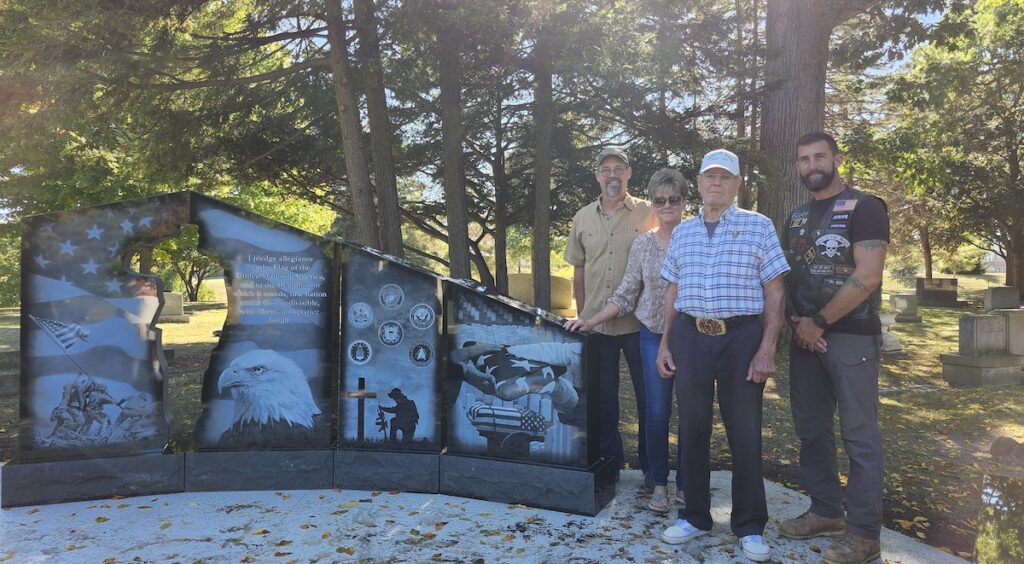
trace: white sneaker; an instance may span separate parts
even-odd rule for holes
[[[695,527],[687,521],[683,519],[678,519],[674,525],[666,529],[661,535],[661,540],[669,544],[680,544],[694,538],[705,534],[709,532]]]
[[[764,562],[770,560],[770,546],[766,543],[761,535],[748,535],[739,539],[743,554],[749,559],[756,562]]]

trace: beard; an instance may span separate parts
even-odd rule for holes
[[[622,191],[622,182],[617,179],[610,179],[605,183],[604,190],[605,194],[613,198],[618,196]]]
[[[813,171],[807,175],[800,175],[801,182],[810,192],[818,192],[829,186],[833,181],[836,175],[836,170],[834,166],[830,171]],[[816,173],[821,174],[821,178],[817,180],[812,180],[811,176]]]

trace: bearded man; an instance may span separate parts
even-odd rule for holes
[[[879,537],[882,514],[883,450],[877,414],[879,361],[881,283],[889,237],[889,219],[884,201],[844,185],[837,171],[844,159],[833,137],[821,131],[803,135],[797,143],[797,169],[812,199],[792,212],[783,232],[783,243],[792,272],[787,281],[787,312],[793,335],[790,346],[790,398],[796,431],[800,441],[800,478],[810,497],[812,505],[802,516],[782,522],[780,536],[801,539],[823,536],[841,537],[823,552],[825,561],[834,564],[866,563],[880,557]],[[844,497],[838,475],[833,423],[837,405],[845,451],[849,458],[850,473],[845,494],[847,512],[842,511]]]
[[[648,202],[630,195],[627,187],[632,174],[627,154],[621,148],[607,147],[598,154],[595,161],[595,177],[602,191],[598,200],[585,206],[575,215],[564,256],[567,262],[574,266],[573,288],[580,319],[589,319],[601,310],[618,287],[624,275],[630,248],[635,238],[657,225],[657,218]],[[612,459],[616,469],[621,468],[625,460],[623,444],[619,430],[619,363],[620,353],[624,356],[629,370],[636,398],[639,425],[638,442],[639,461],[645,477],[644,488],[648,493],[654,490],[654,481],[649,472],[644,441],[646,412],[640,355],[639,322],[633,314],[626,314],[594,327],[589,348],[588,366],[596,373],[599,453]]]

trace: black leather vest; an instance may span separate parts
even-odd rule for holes
[[[792,269],[789,297],[800,316],[810,316],[820,311],[832,298],[844,284],[855,268],[849,227],[851,216],[858,203],[865,198],[873,197],[847,186],[815,225],[808,224],[811,202],[807,203],[798,208],[790,215],[787,226],[789,247],[786,251],[787,258]],[[881,287],[846,316],[842,320],[865,319],[877,317],[881,304]]]

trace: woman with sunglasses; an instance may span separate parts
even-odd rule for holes
[[[668,472],[668,435],[674,380],[661,378],[655,364],[664,322],[663,306],[667,283],[660,275],[673,229],[680,223],[686,193],[691,186],[680,172],[666,167],[655,173],[648,184],[649,197],[658,219],[658,228],[637,237],[631,246],[624,278],[604,308],[590,319],[575,319],[567,321],[564,326],[568,331],[589,331],[594,327],[615,317],[633,313],[641,323],[640,330],[641,359],[644,378],[646,417],[645,433],[646,453],[655,487],[648,506],[653,511],[666,514],[670,509],[667,486]],[[676,501],[682,503],[681,478],[677,472]]]

